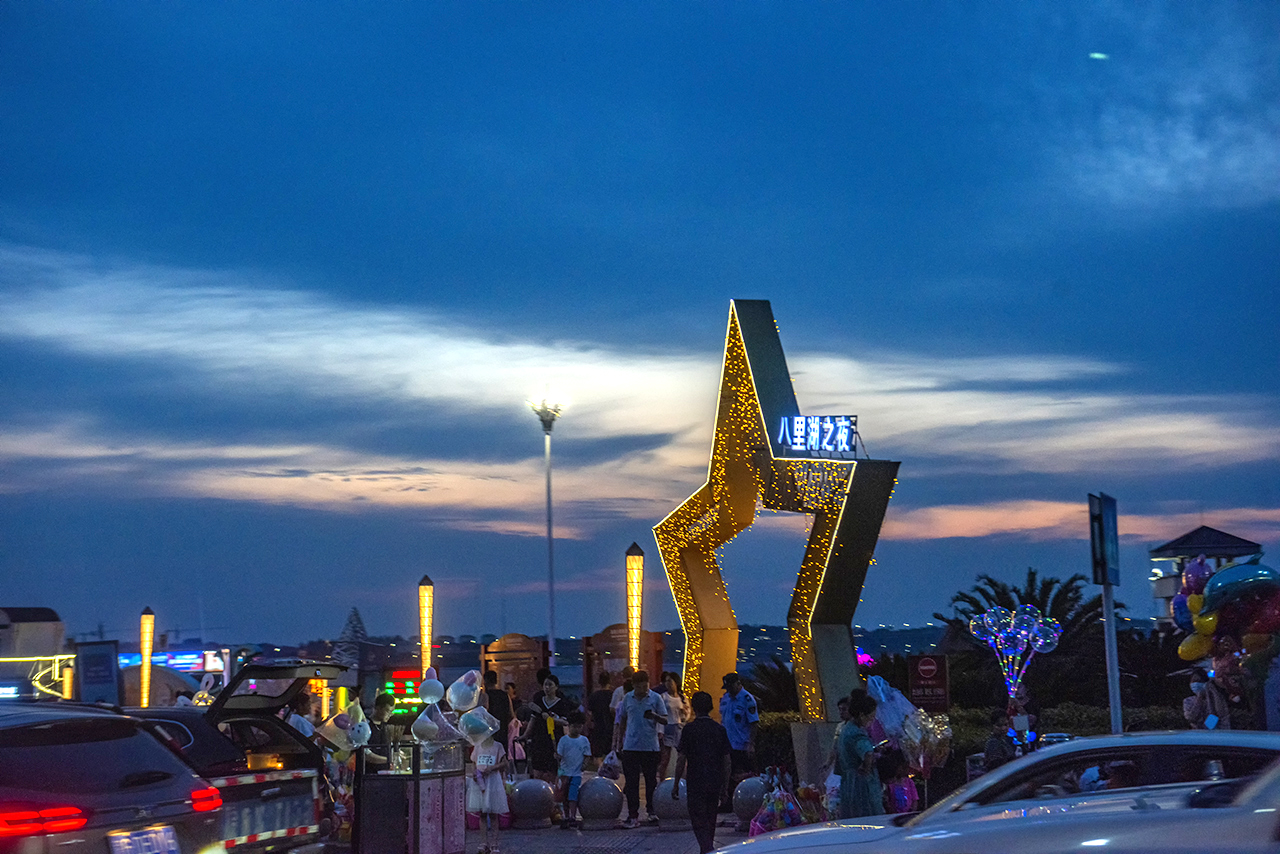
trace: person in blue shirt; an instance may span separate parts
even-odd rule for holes
[[[624,829],[639,827],[639,777],[644,776],[647,811],[646,823],[657,823],[657,818],[653,801],[660,748],[657,726],[666,722],[667,707],[664,698],[649,690],[649,674],[645,671],[637,671],[632,678],[632,691],[624,696],[619,709],[619,716],[614,735],[614,749],[621,748],[621,757],[625,779],[624,791],[628,809],[628,819],[621,824]]]
[[[731,748],[732,772],[734,776],[755,773],[755,740],[759,717],[756,698],[744,688],[738,673],[732,671],[723,677],[722,686],[725,690],[720,699],[719,708],[722,723],[726,730]]]

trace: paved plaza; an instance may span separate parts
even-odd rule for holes
[[[554,827],[549,829],[529,830],[506,830],[501,833],[498,847],[503,854],[698,854],[698,846],[691,830],[664,830],[660,827],[644,827],[632,830],[619,829],[599,831],[564,830]],[[716,842],[719,847],[748,838],[746,834],[733,830],[737,820],[731,813],[720,816],[720,820],[725,826],[717,827]],[[483,841],[483,835],[477,831],[468,831],[466,854],[476,854]]]

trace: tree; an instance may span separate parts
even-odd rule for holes
[[[1033,604],[1046,616],[1056,619],[1063,628],[1058,650],[1069,652],[1075,649],[1084,639],[1101,631],[1102,599],[1100,594],[1086,600],[1084,585],[1089,581],[1083,574],[1075,574],[1064,580],[1053,577],[1039,578],[1037,569],[1028,567],[1025,583],[1020,589],[986,574],[978,575],[978,582],[971,590],[956,593],[950,600],[956,615],[949,618],[939,613],[934,613],[934,618],[966,631],[972,617],[998,605],[1013,611],[1021,604]],[[1115,603],[1117,612],[1124,609],[1123,603]]]

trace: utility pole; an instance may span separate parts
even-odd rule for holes
[[[1103,493],[1089,495],[1089,507],[1093,581],[1102,586],[1105,649],[1111,730],[1114,735],[1123,732],[1113,587],[1119,584],[1117,505],[1115,499]]]
[[[554,548],[552,505],[552,477],[551,434],[556,420],[561,414],[562,406],[558,404],[551,404],[544,398],[539,405],[530,402],[530,407],[541,422],[544,432],[545,475],[546,479],[546,516],[548,567],[548,642],[549,666],[554,667],[556,663],[555,634]]]

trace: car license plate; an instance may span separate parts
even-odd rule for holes
[[[118,831],[107,834],[111,854],[181,854],[175,830],[170,826],[158,826],[132,832]]]

